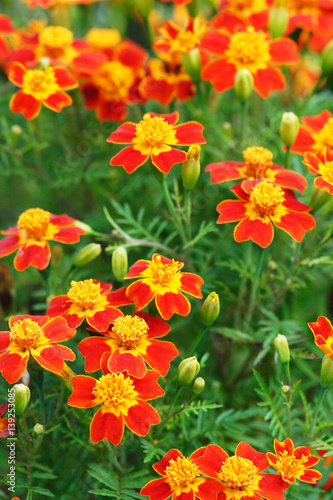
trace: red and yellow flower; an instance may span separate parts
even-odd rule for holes
[[[10,18],[6,15],[0,14],[0,66],[4,65],[8,58],[10,53],[10,47],[7,41],[6,36],[14,32],[14,27]]]
[[[75,355],[73,351],[67,347],[57,344],[71,338],[75,335],[76,331],[68,326],[65,319],[60,317],[50,319],[48,316],[38,316],[23,315],[11,317],[9,321],[10,332],[0,332],[0,371],[8,383],[12,384],[17,382],[25,372],[30,356],[45,369],[58,374],[64,369],[64,360],[74,361]]]
[[[270,466],[265,454],[257,451],[245,442],[240,442],[236,449],[235,455],[229,456],[220,446],[214,445],[208,445],[203,455],[195,460],[195,462],[203,474],[207,476],[221,481],[221,492],[217,495],[217,500],[246,500],[251,499],[280,500],[284,499],[284,492],[290,485],[283,481],[280,475],[268,473],[262,473]]]
[[[182,453],[177,449],[172,449],[158,462],[153,465],[154,470],[163,477],[153,480],[146,484],[141,490],[141,495],[146,495],[152,500],[167,500],[170,496],[172,500],[210,500],[215,499],[217,494],[221,489],[221,483],[215,479],[203,477],[200,469],[196,463],[196,459],[202,456],[206,448],[199,448],[188,458],[184,457]]]
[[[14,266],[16,270],[22,271],[31,265],[41,270],[48,266],[51,255],[51,253],[48,241],[50,240],[68,244],[78,243],[81,235],[85,234],[84,230],[75,226],[76,220],[66,215],[54,215],[49,212],[39,208],[33,208],[26,211],[21,214],[16,225],[6,230],[0,232],[7,235],[4,239],[0,241],[0,257],[6,256],[18,250],[14,260]]]
[[[333,149],[321,155],[309,152],[304,152],[304,159],[303,163],[308,167],[310,173],[319,176],[314,179],[314,184],[316,188],[325,190],[331,195],[333,195]]]
[[[239,184],[231,189],[240,200],[224,200],[216,207],[220,215],[216,223],[221,224],[240,221],[234,231],[234,237],[236,242],[246,241],[250,239],[262,247],[265,248],[271,244],[274,236],[274,229],[273,224],[286,232],[294,239],[299,242],[303,239],[306,231],[314,228],[316,224],[314,218],[307,212],[312,208],[298,201],[292,191],[283,189],[269,182],[264,180],[257,183],[253,181],[246,186],[246,190]]]
[[[211,179],[213,184],[221,183],[226,181],[242,179],[247,179],[240,184],[246,192],[249,181],[258,180],[262,179],[276,184],[281,187],[291,189],[295,189],[299,191],[303,194],[305,189],[308,185],[305,177],[298,173],[284,168],[273,163],[273,154],[268,149],[261,147],[250,147],[243,151],[244,162],[228,161],[224,161],[210,164],[204,170],[211,173]]]
[[[73,4],[90,4],[94,2],[101,1],[99,0],[22,0],[22,2],[27,4],[29,8],[34,8],[38,6],[44,8],[54,7],[59,6],[63,6]]]
[[[325,316],[320,316],[316,322],[312,322],[308,323],[309,328],[311,329],[314,335],[314,340],[316,345],[327,355],[333,360],[333,328],[331,323],[328,318],[324,317]]]
[[[231,16],[234,16],[245,21],[249,18],[254,14],[257,15],[260,13],[267,13],[271,2],[270,0],[221,0],[219,4],[219,10],[223,16],[224,15],[227,14]]]
[[[60,112],[63,108],[72,104],[72,98],[63,90],[69,90],[78,87],[78,82],[67,69],[61,66],[48,66],[43,69],[28,69],[22,64],[18,62],[14,62],[9,68],[8,73],[8,79],[17,86],[22,89],[10,99],[10,108],[13,113],[22,113],[27,120],[31,120],[37,117],[40,112],[42,103],[48,108],[56,112]]]
[[[109,329],[104,333],[105,337],[90,337],[83,340],[79,345],[78,349],[85,358],[85,372],[93,372],[100,369],[101,361],[106,364],[109,371],[118,373],[125,371],[131,376],[138,378],[144,377],[147,372],[146,362],[151,368],[159,372],[161,376],[166,376],[169,370],[171,361],[179,354],[173,343],[154,339],[165,336],[172,328],[160,318],[151,316],[144,312],[137,312],[132,316],[120,316],[115,319]]]
[[[124,279],[141,278],[128,286],[126,292],[127,297],[134,302],[136,309],[140,311],[144,308],[154,299],[157,308],[162,318],[168,320],[175,313],[186,316],[190,313],[191,307],[190,302],[181,292],[186,293],[198,298],[202,298],[202,294],[200,288],[204,281],[200,276],[190,273],[183,273],[179,271],[184,267],[184,263],[167,258],[157,254],[153,254],[152,260],[140,260],[130,267],[129,271]]]
[[[157,412],[147,401],[163,396],[164,392],[157,382],[160,373],[153,371],[147,371],[146,375],[140,379],[133,378],[125,373],[110,373],[104,370],[104,375],[98,380],[91,377],[82,375],[77,376],[72,379],[73,387],[73,392],[68,401],[68,405],[80,408],[90,408],[102,405],[94,416],[90,426],[90,435],[92,442],[98,442],[106,438],[114,445],[118,445],[122,439],[125,425],[133,432],[140,436],[146,436],[150,426],[160,423],[160,418]]]
[[[317,115],[311,116],[305,116],[301,118],[303,124],[300,126],[298,134],[294,143],[291,147],[290,151],[294,153],[303,154],[304,152],[311,151],[322,154],[326,147],[327,153],[333,152],[333,116],[331,112],[326,109]]]
[[[162,173],[167,174],[175,164],[183,162],[186,158],[186,152],[175,149],[171,146],[178,145],[202,144],[206,142],[202,134],[203,126],[197,122],[193,121],[182,124],[176,126],[179,116],[178,112],[167,114],[146,113],[141,121],[137,124],[130,122],[126,122],[113,132],[106,141],[119,144],[133,144],[121,151],[112,158],[110,162],[111,166],[122,166],[129,173],[133,172],[150,158],[152,162]]]
[[[270,465],[281,474],[283,480],[289,483],[294,483],[296,479],[305,482],[315,484],[323,476],[320,472],[311,469],[320,461],[320,459],[312,455],[309,448],[304,446],[294,448],[293,442],[289,437],[285,441],[281,442],[276,439],[274,441],[275,454],[269,452],[266,455],[268,461]]]
[[[123,316],[123,313],[117,307],[132,303],[126,296],[126,288],[121,288],[115,291],[111,291],[113,285],[90,279],[81,281],[72,281],[70,289],[67,294],[58,296],[51,300],[47,313],[51,317],[61,316],[65,318],[70,327],[75,328],[79,326],[85,319],[90,326],[99,332],[104,332],[113,321],[119,316]]]

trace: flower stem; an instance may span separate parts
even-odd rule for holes
[[[288,168],[290,156],[290,146],[287,146],[287,148],[285,158],[285,168]]]
[[[249,326],[251,322],[255,307],[256,300],[262,271],[264,257],[265,253],[264,249],[259,249],[260,252],[256,269],[256,273],[252,282],[252,286],[250,295],[248,311],[244,323],[247,326]]]
[[[247,106],[247,102],[241,102],[241,114],[240,133],[240,147],[242,147],[244,135],[245,126],[246,116]]]
[[[170,405],[168,414],[167,415],[163,421],[160,424],[158,431],[157,430],[156,438],[160,436],[164,429],[168,421],[172,415],[174,406],[182,389],[182,387],[177,384],[177,388]]]
[[[190,190],[186,189],[185,188],[184,199],[185,221],[187,229],[188,238],[191,239],[192,237],[191,218],[191,207]]]
[[[314,417],[312,423],[310,431],[310,437],[313,437],[316,423],[318,416],[320,408],[323,402],[326,395],[327,388],[321,387],[321,388],[317,402],[315,409]]]
[[[171,197],[167,181],[167,176],[165,175],[162,180],[161,183],[162,190],[165,201],[169,211],[173,219],[174,224],[178,230],[180,236],[183,243],[185,244],[187,243],[187,239],[185,233],[184,228],[175,208],[174,204]]]
[[[291,383],[290,368],[290,364],[291,363],[288,362],[284,363],[284,367],[286,378],[286,382],[290,389],[288,393],[286,395],[286,402],[287,422],[288,437],[291,438],[292,436],[292,429],[291,408]]]
[[[208,326],[204,326],[194,340],[186,356],[187,357],[191,356],[197,346],[205,335],[209,327]]]

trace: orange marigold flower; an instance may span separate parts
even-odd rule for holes
[[[47,267],[51,256],[51,252],[48,242],[50,240],[68,244],[77,243],[85,231],[78,227],[75,227],[76,220],[66,215],[54,215],[49,212],[39,208],[35,208],[27,210],[20,215],[16,225],[6,230],[0,231],[0,233],[8,235],[0,241],[0,257],[6,256],[12,253],[18,249],[19,250],[14,260],[14,266],[16,270],[22,271],[31,265],[41,270]]]
[[[256,182],[248,183],[246,190],[239,184],[231,189],[240,200],[224,200],[216,207],[220,215],[217,222],[219,224],[240,221],[234,231],[234,235],[235,241],[239,242],[246,241],[250,239],[262,247],[265,248],[271,244],[274,236],[274,229],[273,224],[286,232],[294,239],[299,242],[303,239],[306,231],[314,228],[316,224],[314,218],[307,212],[312,208],[298,201],[292,191],[283,189],[269,182],[265,181]]]
[[[295,189],[303,193],[308,184],[304,176],[296,172],[284,168],[273,163],[273,156],[272,152],[265,148],[261,147],[250,147],[243,151],[244,162],[228,161],[224,161],[210,164],[204,170],[210,172],[212,183],[215,184],[231,180],[247,179],[240,184],[246,192],[249,181],[264,179],[284,188]]]
[[[28,3],[27,4],[29,8],[33,8],[37,6],[44,8],[46,8],[65,5],[76,4],[90,4],[94,2],[100,1],[102,0],[21,0],[23,4],[24,3]]]
[[[289,16],[289,21],[287,31],[287,33],[292,33],[295,29],[300,28],[306,31],[313,32],[320,31],[324,32],[333,27],[333,7],[332,3],[325,0],[288,0]]]
[[[258,15],[260,13],[267,13],[271,2],[270,0],[221,0],[219,4],[219,10],[223,14],[227,13],[228,15],[235,16],[241,19],[247,20],[251,16],[254,14]]]
[[[69,65],[79,53],[74,44],[74,35],[70,30],[62,26],[47,26],[39,32],[38,43],[35,48],[35,56],[37,60],[39,60],[44,57],[49,58],[52,64],[62,64]]]
[[[314,185],[319,189],[323,189],[327,191],[330,195],[333,195],[333,150],[326,152],[322,155],[316,154],[309,152],[304,152],[304,159],[303,163],[308,167],[310,173],[316,175],[320,175],[314,179]]]
[[[1,14],[0,15],[0,65],[3,65],[7,60],[9,56],[10,52],[10,48],[8,44],[7,40],[5,36],[14,32],[14,27],[11,20],[8,16]]]
[[[166,174],[170,171],[173,165],[183,162],[186,158],[186,152],[175,149],[170,146],[178,145],[202,144],[206,142],[202,134],[203,126],[197,122],[193,121],[175,126],[179,118],[178,112],[167,114],[158,114],[149,112],[145,114],[142,120],[137,124],[130,122],[126,122],[110,135],[107,141],[119,144],[133,143],[133,145],[125,148],[113,157],[109,163],[113,166],[122,166],[129,173],[133,172],[150,158],[153,164],[162,172]]]
[[[271,466],[281,474],[283,480],[289,483],[294,483],[296,479],[306,482],[314,484],[322,477],[321,473],[315,470],[309,470],[320,461],[320,459],[311,455],[310,450],[308,447],[303,446],[295,448],[292,440],[288,438],[281,442],[276,439],[274,441],[275,454],[269,452],[266,455],[268,461]]]
[[[30,355],[44,368],[54,373],[59,374],[64,368],[64,360],[74,361],[75,355],[73,351],[67,347],[58,345],[58,342],[66,341],[75,335],[76,331],[68,326],[65,319],[60,317],[50,319],[48,316],[38,316],[22,315],[9,318],[9,322],[10,332],[0,332],[0,371],[8,383],[12,384],[17,382],[25,372]]]
[[[105,337],[90,337],[83,340],[79,345],[78,349],[85,358],[85,372],[91,372],[99,370],[102,358],[109,371],[117,373],[127,371],[128,375],[138,378],[144,377],[147,372],[146,362],[150,367],[159,372],[161,376],[166,376],[169,370],[171,361],[179,354],[173,343],[154,339],[165,336],[170,331],[171,327],[158,317],[154,317],[144,312],[137,312],[130,316],[120,316],[114,320],[109,329],[104,333]]]
[[[10,423],[8,418],[3,418],[6,413],[7,413],[9,405],[7,400],[6,405],[1,405],[0,408],[0,438],[5,438],[10,437],[15,435],[18,431],[15,427],[15,423],[13,422],[13,418],[11,418],[11,422]]]
[[[215,445],[208,445],[203,455],[195,460],[196,463],[201,473],[209,477],[217,479],[222,482],[221,487],[221,492],[217,495],[217,500],[236,500],[247,499],[284,500],[284,492],[290,485],[283,481],[280,475],[262,472],[270,466],[265,454],[257,451],[244,441],[238,444],[235,455],[229,457],[227,453],[219,446]]]
[[[318,153],[323,153],[326,147],[327,152],[329,153],[333,152],[333,116],[331,112],[326,109],[317,115],[311,116],[305,116],[301,118],[302,123],[300,127],[298,134],[294,143],[291,147],[290,151],[294,153],[302,154],[307,151],[312,151]]]
[[[10,108],[13,113],[22,113],[27,120],[31,120],[38,116],[42,104],[56,112],[60,112],[63,108],[72,104],[72,98],[63,90],[69,90],[78,87],[78,83],[68,70],[61,66],[47,67],[43,69],[32,69],[28,70],[24,65],[18,62],[14,62],[9,68],[8,73],[8,79],[17,86],[22,89],[10,99]]]
[[[331,323],[328,318],[324,317],[325,316],[320,316],[316,322],[312,322],[308,323],[309,328],[311,329],[314,335],[314,340],[316,345],[327,355],[333,360],[333,328]]]
[[[198,298],[202,298],[202,294],[200,288],[204,281],[200,276],[190,273],[183,273],[179,271],[184,267],[184,263],[167,258],[156,253],[152,255],[152,260],[140,260],[130,267],[129,271],[124,279],[141,278],[128,286],[126,292],[127,297],[135,303],[137,310],[142,310],[155,298],[156,306],[162,318],[168,320],[175,313],[185,316],[189,314],[191,309],[190,301],[180,292],[184,292]]]
[[[118,445],[122,439],[125,425],[133,432],[140,436],[146,436],[150,426],[160,423],[160,417],[156,410],[146,402],[164,395],[164,392],[157,382],[160,373],[153,371],[148,371],[142,379],[133,378],[124,373],[112,373],[103,370],[104,375],[98,380],[88,376],[79,375],[72,379],[73,387],[73,392],[68,401],[68,405],[80,408],[90,408],[102,405],[94,416],[90,426],[90,435],[92,442],[98,442],[106,438],[114,445]]]
[[[272,40],[269,34],[250,26],[246,27],[240,26],[237,31],[231,34],[227,34],[220,31],[213,31],[207,34],[201,45],[217,56],[205,65],[202,71],[202,78],[212,83],[216,92],[222,92],[234,87],[236,74],[238,70],[245,68],[251,72],[254,80],[254,89],[262,98],[267,98],[272,91],[283,90],[285,86],[285,79],[282,72],[277,66],[295,63],[299,62],[296,43],[288,38],[279,38]]]
[[[168,2],[172,2],[176,5],[185,5],[191,2],[193,0],[160,0],[165,3]]]
[[[188,458],[184,457],[182,453],[177,449],[172,449],[158,462],[153,465],[154,470],[163,477],[159,479],[152,480],[141,489],[141,495],[146,495],[152,500],[165,500],[170,497],[173,500],[210,500],[215,499],[217,494],[221,489],[221,483],[214,479],[203,477],[199,468],[196,464],[196,459],[202,456],[205,448],[199,448]]]
[[[65,318],[69,326],[76,329],[85,319],[91,327],[100,332],[104,332],[113,321],[119,316],[123,316],[123,313],[116,307],[132,303],[126,296],[126,288],[120,288],[119,290],[110,292],[113,286],[93,279],[88,279],[81,281],[72,281],[70,289],[67,294],[58,296],[51,300],[47,313],[51,317],[61,316]]]

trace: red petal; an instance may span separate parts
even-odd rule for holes
[[[320,479],[321,479],[322,475],[319,471],[313,470],[306,470],[305,472],[299,479],[302,481],[314,484]]]
[[[26,120],[31,120],[37,117],[40,112],[41,106],[41,102],[35,99],[33,96],[26,94],[21,90],[15,94],[11,99],[9,105],[11,111],[15,113],[22,113]]]
[[[244,163],[238,162],[226,161],[215,163],[210,164],[205,168],[205,172],[211,172],[211,182],[214,184],[220,183],[231,180],[236,180],[245,177],[239,173],[240,167],[244,166]]]
[[[136,124],[131,122],[127,122],[118,127],[117,130],[112,133],[107,140],[107,142],[111,142],[121,144],[127,144],[131,143],[136,133]]]
[[[88,337],[80,342],[78,349],[79,351],[85,359],[85,372],[92,372],[96,371],[100,369],[100,364],[102,355],[106,352],[112,353],[111,347],[107,344],[108,338],[98,337]]]
[[[151,288],[146,284],[141,281],[143,280],[138,280],[127,287],[127,291],[126,293],[129,299],[134,303],[137,310],[141,310],[145,307],[152,301],[155,296],[155,292],[151,290]]]
[[[127,415],[124,416],[125,423],[130,430],[136,434],[140,436],[146,436],[149,431],[150,425],[155,425],[160,423],[160,417],[157,411],[150,405],[144,401],[138,401],[136,405],[129,408]]]
[[[178,112],[174,112],[169,114],[159,114],[151,112],[148,112],[150,113],[146,113],[151,117],[162,117],[167,123],[171,125],[175,125],[178,122],[179,118],[179,114]]]
[[[78,82],[70,72],[65,67],[61,66],[54,66],[53,69],[54,75],[55,73],[56,80],[59,86],[62,90],[68,90],[73,89],[78,87]]]
[[[87,316],[86,319],[89,325],[93,328],[98,332],[105,332],[108,328],[111,323],[118,317],[124,315],[121,311],[115,308],[107,305],[105,311],[100,311],[96,313],[92,316]]]
[[[299,62],[298,47],[296,43],[288,38],[281,38],[270,41],[270,46],[269,50],[271,57],[271,63],[281,65],[290,64]]]
[[[319,189],[323,189],[327,191],[330,195],[333,195],[333,184],[330,183],[326,181],[321,177],[319,177],[314,180],[314,185]]]
[[[84,104],[86,108],[86,109],[90,110],[94,109],[98,106],[99,100],[99,91],[97,87],[93,84],[89,83],[85,83],[81,85],[80,89],[84,100]]]
[[[121,63],[134,69],[140,68],[144,63],[147,57],[147,52],[141,47],[135,43],[130,40],[124,40],[121,44],[119,48],[118,54],[118,59]]]
[[[160,374],[156,371],[152,370],[148,370],[145,376],[141,379],[132,379],[133,384],[134,382],[135,389],[138,393],[140,399],[145,400],[150,400],[155,399],[164,395],[164,391],[157,382]]]
[[[51,317],[61,316],[65,316],[71,305],[71,303],[67,295],[61,295],[52,299],[46,312],[46,314],[50,316]]]
[[[247,180],[246,191],[244,190],[245,184],[244,182],[240,182],[230,189],[237,197],[243,201],[249,202],[249,192],[250,194],[252,188],[256,183],[258,181],[254,180],[250,181],[251,180]]]
[[[74,227],[66,227],[68,228],[63,228],[58,231],[51,239],[54,241],[56,241],[67,244],[71,244],[76,243],[80,241],[80,236],[86,233],[82,230],[82,229]]]
[[[80,375],[73,377],[72,381],[73,387],[73,392],[68,401],[68,405],[80,408],[91,408],[97,405],[95,401],[96,397],[92,392],[96,384],[96,380],[91,377],[83,375]]]
[[[66,320],[62,317],[55,317],[48,322],[43,328],[43,332],[45,336],[53,342],[58,342],[65,341],[71,338],[75,335],[76,331],[73,329],[68,327]]]
[[[49,320],[48,316],[44,316],[26,315],[17,315],[9,318],[9,325],[11,329],[14,324],[14,323],[20,320],[26,319],[30,319],[35,322],[40,326],[43,327]]]
[[[44,269],[48,266],[51,255],[50,249],[48,243],[45,241],[44,246],[34,245],[25,245],[21,247],[15,257],[14,262],[14,266],[16,270],[20,271],[24,270],[31,265],[35,267],[40,270]]]
[[[6,352],[0,355],[0,371],[8,383],[13,384],[17,382],[23,375],[26,370],[27,364],[29,357],[29,352],[27,351],[24,353],[17,353],[9,354]]]
[[[235,455],[251,460],[258,469],[258,473],[268,468],[269,464],[265,455],[267,454],[259,452],[252,447],[246,442],[240,442],[236,448]]]
[[[284,205],[289,209],[287,210],[298,212],[307,212],[311,210],[310,206],[298,201],[296,197],[294,192],[288,189],[284,189],[284,193],[286,201],[285,200]]]
[[[54,373],[60,373],[64,368],[64,360],[75,361],[75,355],[73,351],[67,347],[54,344],[40,349],[32,350],[31,354],[38,363],[44,368]]]
[[[10,332],[1,331],[0,334],[0,357],[3,351],[9,347],[11,340],[10,336]],[[1,414],[0,417],[1,419]]]
[[[246,207],[244,201],[236,200],[223,200],[217,207],[217,211],[220,213],[217,223],[220,224],[239,221],[246,217]]]
[[[152,340],[147,349],[146,353],[143,355],[144,359],[149,366],[160,373],[161,376],[165,377],[169,371],[170,365],[171,360],[178,356],[178,351],[173,343],[164,341]]]
[[[112,121],[119,122],[125,120],[127,116],[127,110],[126,105],[124,102],[117,100],[108,101],[100,99],[99,105],[97,111],[97,119],[102,122],[108,121]]]
[[[93,443],[101,441],[105,438],[109,440],[112,444],[117,445],[121,442],[123,436],[124,428],[124,424],[123,415],[116,417],[113,413],[105,411],[103,413],[104,406],[98,410],[98,411],[94,416],[90,426],[90,436]]]
[[[47,99],[43,100],[43,104],[47,107],[56,112],[60,112],[63,108],[71,105],[72,103],[72,99],[68,94],[64,92],[59,91],[54,94],[53,94],[49,97]]]
[[[181,145],[202,144],[206,143],[206,139],[204,138],[202,134],[204,127],[199,122],[191,121],[186,123],[179,125],[174,128],[176,134],[177,144]]]
[[[184,458],[183,454],[178,450],[176,449],[172,449],[167,452],[167,453],[161,460],[153,465],[153,469],[159,474],[163,476],[165,475],[165,468],[169,466],[170,460],[174,460],[175,461],[179,458],[177,457]]]
[[[75,219],[65,214],[57,215],[51,214],[50,221],[53,224],[57,226],[68,226],[73,225],[76,221]],[[76,228],[74,229],[78,229],[80,228]],[[79,230],[82,231],[82,229]]]
[[[223,54],[228,47],[230,43],[230,36],[220,33],[216,31],[208,32],[204,38],[201,43],[201,47],[208,50],[214,54]]]
[[[226,62],[225,59],[218,59],[208,63],[203,69],[202,72],[202,79],[210,81],[214,87],[216,92],[222,92],[227,90],[233,88],[235,80],[236,70],[235,66]]]
[[[172,147],[171,150],[164,152],[160,153],[157,155],[152,154],[151,158],[152,162],[161,172],[165,174],[169,173],[171,169],[174,165],[185,161],[186,157],[186,152],[178,150]]]
[[[308,185],[308,184],[304,176],[296,172],[290,170],[284,169],[280,169],[276,172],[276,176],[274,182],[280,186],[284,188],[294,189],[298,190],[302,195],[305,189]]]
[[[141,489],[140,494],[148,496],[152,500],[166,500],[172,495],[172,491],[170,487],[166,482],[164,478],[153,480],[148,483]]]
[[[199,468],[200,472],[203,474],[213,478],[217,478],[220,471],[222,465],[228,457],[227,453],[218,445],[208,445],[204,455],[198,458],[194,458],[193,461]]]
[[[302,241],[306,231],[313,229],[316,225],[315,220],[312,215],[306,213],[290,212],[281,218],[280,222],[275,222],[275,225],[286,232],[294,239],[298,242]]]
[[[126,295],[127,287],[122,287],[121,289],[115,290],[110,293],[107,294],[107,299],[110,305],[114,307],[116,307],[130,304],[132,303]]]
[[[190,313],[191,307],[190,303],[187,298],[178,291],[177,293],[171,292],[167,292],[162,295],[156,295],[156,306],[160,314],[163,319],[168,320],[175,313],[180,314],[178,315],[186,316]]]
[[[236,242],[241,242],[251,240],[256,243],[263,248],[265,248],[271,244],[273,240],[274,234],[274,230],[273,226],[271,222],[265,223],[258,219],[254,220],[250,220],[249,218],[245,218],[237,225],[234,231],[234,237]]]
[[[269,66],[266,68],[258,71],[253,75],[254,79],[254,89],[260,96],[264,98],[268,98],[269,94],[273,91],[277,91],[285,89],[285,79],[281,70],[273,66]]]
[[[132,316],[138,316],[143,319],[147,324],[149,328],[147,335],[148,339],[162,337],[171,331],[171,327],[159,317],[152,316],[145,312],[141,311],[142,312],[137,312]]]
[[[128,273],[125,277],[125,279],[141,277],[143,271],[147,268],[150,261],[141,259],[129,268],[129,272]]]
[[[201,277],[192,273],[180,273],[180,277],[181,285],[180,289],[181,291],[191,295],[198,298],[202,298],[202,294],[200,288],[203,285],[204,281]]]
[[[312,147],[315,142],[312,136],[312,132],[306,129],[301,125],[297,136],[294,143],[293,144],[290,149],[291,152],[301,154],[305,152],[306,151],[311,150],[314,148]]]
[[[200,484],[196,493],[196,494],[195,498],[206,500],[216,499],[216,497],[217,493],[221,491],[223,488],[223,484],[219,481],[213,479],[207,478],[206,478],[204,483]],[[243,499],[245,498],[244,496]]]
[[[10,81],[15,85],[19,87],[22,87],[23,83],[23,78],[26,72],[27,72],[27,68],[22,64],[18,62],[13,62],[15,63],[11,64],[8,70],[7,76]]]
[[[147,372],[147,368],[141,355],[140,354],[136,355],[131,352],[126,352],[120,353],[119,349],[110,354],[107,365],[110,372],[120,373],[126,371],[128,375],[140,379],[144,377]]]
[[[8,255],[15,251],[19,248],[20,242],[20,237],[17,235],[13,235],[3,238],[0,242],[0,257],[3,257]]]
[[[284,451],[287,451],[287,454],[291,456],[294,454],[294,448],[293,441],[289,438],[288,438],[284,440],[286,441],[280,442],[279,440],[275,439],[274,442],[274,448],[277,454],[279,455],[284,453]]]
[[[316,115],[312,116],[306,116],[302,117],[302,121],[308,128],[312,129],[313,132],[319,132],[330,118],[333,116],[331,112],[327,110],[325,110],[320,113]]]
[[[333,328],[331,323],[329,319],[323,316],[319,316],[321,317],[318,317],[317,322],[312,323],[308,323],[308,325],[312,331],[315,336],[318,335],[322,336],[326,340],[332,337],[333,339]]]
[[[117,154],[111,158],[110,164],[113,166],[122,166],[128,173],[132,173],[139,167],[146,162],[149,157],[149,154],[147,155],[142,154],[140,151],[136,150],[133,146],[129,146],[122,150]]]
[[[314,174],[318,174],[319,172],[319,167],[323,160],[315,154],[310,152],[305,152],[304,155],[304,160],[302,163],[306,165],[311,173]]]
[[[260,490],[258,493],[264,498],[271,500],[284,500],[284,490],[288,489],[289,485],[287,482],[283,481],[281,476],[277,474],[263,473],[261,481],[260,479],[259,486]]]

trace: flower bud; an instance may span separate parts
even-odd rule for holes
[[[321,385],[323,388],[327,388],[333,381],[333,360],[327,355],[325,355],[322,360],[321,369]]]
[[[283,385],[281,389],[284,394],[286,394],[290,393],[291,389],[289,385]]]
[[[100,244],[92,243],[90,243],[80,250],[76,255],[74,259],[74,265],[79,267],[87,264],[96,258],[101,254],[102,250],[102,248]]]
[[[299,119],[294,113],[290,112],[285,112],[282,116],[280,127],[280,135],[282,139],[284,144],[289,147],[293,144],[297,136],[299,129]]]
[[[182,54],[182,63],[184,67],[186,72],[188,73],[191,78],[193,82],[200,84],[201,64],[201,58],[199,49],[196,46],[187,52]]]
[[[219,314],[220,310],[219,296],[215,292],[211,292],[205,300],[202,306],[201,311],[202,321],[205,326],[209,326],[213,324],[217,318]]]
[[[323,189],[319,189],[315,186],[314,186],[312,191],[310,203],[312,207],[312,213],[316,212],[318,210],[323,206],[329,201],[330,201],[332,197],[327,191]]]
[[[83,230],[83,232],[84,230],[86,235],[89,235],[94,233],[93,229],[88,225],[81,221],[77,220],[75,220],[73,224],[73,226],[77,227]]]
[[[200,394],[204,388],[205,386],[205,380],[201,377],[197,377],[194,382],[193,389],[193,393],[196,395]]]
[[[14,139],[16,139],[21,136],[23,132],[22,128],[18,125],[15,124],[11,126],[11,133]]]
[[[43,425],[39,423],[35,424],[35,425],[33,429],[33,434],[38,435],[36,436],[43,434],[45,430],[45,429]]]
[[[200,365],[195,356],[184,360],[179,364],[178,369],[178,385],[182,387],[190,384],[196,376],[200,369]]]
[[[152,9],[153,7],[153,0],[136,0],[135,5],[135,6],[138,10],[139,13],[145,18],[146,18]]]
[[[23,414],[30,400],[30,388],[23,384],[16,384],[11,388],[15,390],[15,414],[19,416]]]
[[[328,74],[332,72],[333,68],[333,40],[330,40],[330,41],[324,48],[322,52],[322,70],[324,74]]]
[[[128,261],[126,248],[122,246],[118,246],[114,251],[112,255],[112,270],[114,275],[118,282],[119,281],[123,281],[123,280],[126,275],[128,271]]]
[[[194,144],[189,147],[187,154],[186,160],[182,164],[182,171],[181,169],[183,185],[185,189],[192,189],[195,185],[197,181],[200,174],[200,156],[201,148],[198,144]]]
[[[251,73],[248,69],[244,68],[237,71],[235,78],[235,91],[239,101],[243,103],[247,101],[253,89],[254,84],[254,80]]]
[[[274,340],[274,345],[279,357],[281,362],[284,363],[288,363],[290,360],[290,354],[289,350],[288,341],[286,337],[284,335],[278,334],[276,338]]]
[[[271,33],[273,38],[278,38],[284,35],[286,29],[289,21],[289,16],[288,9],[286,5],[277,5],[278,2],[274,2],[274,4],[271,8],[269,14],[269,19],[268,24],[270,33]]]

